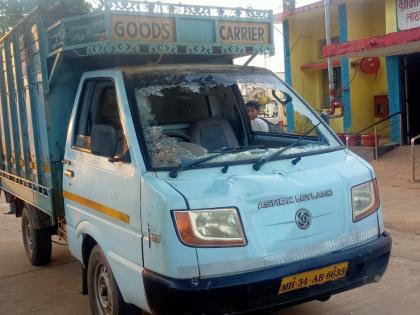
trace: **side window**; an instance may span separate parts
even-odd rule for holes
[[[84,84],[78,108],[74,138],[73,147],[82,151],[105,157],[112,157],[117,156],[124,157],[128,157],[128,146],[124,135],[119,112],[114,81],[106,79],[97,79],[95,80],[87,80]]]
[[[95,81],[85,81],[82,89],[81,98],[80,96],[77,112],[76,125],[74,138],[73,143],[73,147],[87,152],[91,152],[91,129],[87,127],[92,125],[90,121],[91,116],[90,109],[90,105],[92,100],[92,96],[95,85]]]

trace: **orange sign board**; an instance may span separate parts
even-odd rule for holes
[[[111,15],[112,35],[112,40],[127,40],[151,42],[175,42],[176,38],[175,29],[175,23],[173,18],[159,17],[136,16],[120,15]]]

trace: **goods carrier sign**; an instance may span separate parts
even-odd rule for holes
[[[175,42],[184,42],[188,38],[180,38],[177,35],[177,27],[180,23],[176,24],[174,18],[127,15],[111,15],[112,39],[115,40],[152,42],[162,43]],[[203,23],[202,29],[200,29],[200,21],[187,20],[189,21],[183,21],[181,36],[192,29],[195,33],[205,32],[204,37],[212,37],[214,43],[253,45],[267,45],[271,43],[270,23],[261,22],[243,22],[237,21],[219,20],[218,23],[214,23],[214,27],[208,27],[209,23]],[[192,24],[188,28],[188,23]]]
[[[102,3],[108,3],[107,9],[102,8],[100,12],[75,19],[75,17],[62,19],[47,30],[48,52],[51,56],[60,51],[67,51],[78,56],[87,56],[117,54],[153,55],[160,54],[170,55],[211,56],[224,56],[231,58],[262,54],[274,55],[273,30],[273,15],[271,10],[260,10],[236,8],[223,8],[208,6],[156,3],[134,0],[109,0]]]
[[[152,42],[172,42],[176,41],[175,28],[175,23],[173,18],[161,18],[141,16],[111,15],[112,33],[112,39],[117,40],[128,40]]]
[[[269,23],[256,23],[242,22],[220,21],[218,26],[218,30],[220,42],[228,43],[249,44],[269,44],[270,42]]]

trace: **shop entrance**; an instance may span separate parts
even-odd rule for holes
[[[420,134],[420,60],[420,53],[416,53],[414,54],[406,55],[404,58],[404,81],[404,94],[403,119],[404,141],[405,144],[409,144],[410,139]]]

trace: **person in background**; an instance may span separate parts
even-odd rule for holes
[[[260,113],[260,105],[255,101],[248,101],[246,104],[248,114],[251,124],[252,130],[255,131],[263,132],[267,132],[269,131],[268,124],[263,120],[257,117]]]

